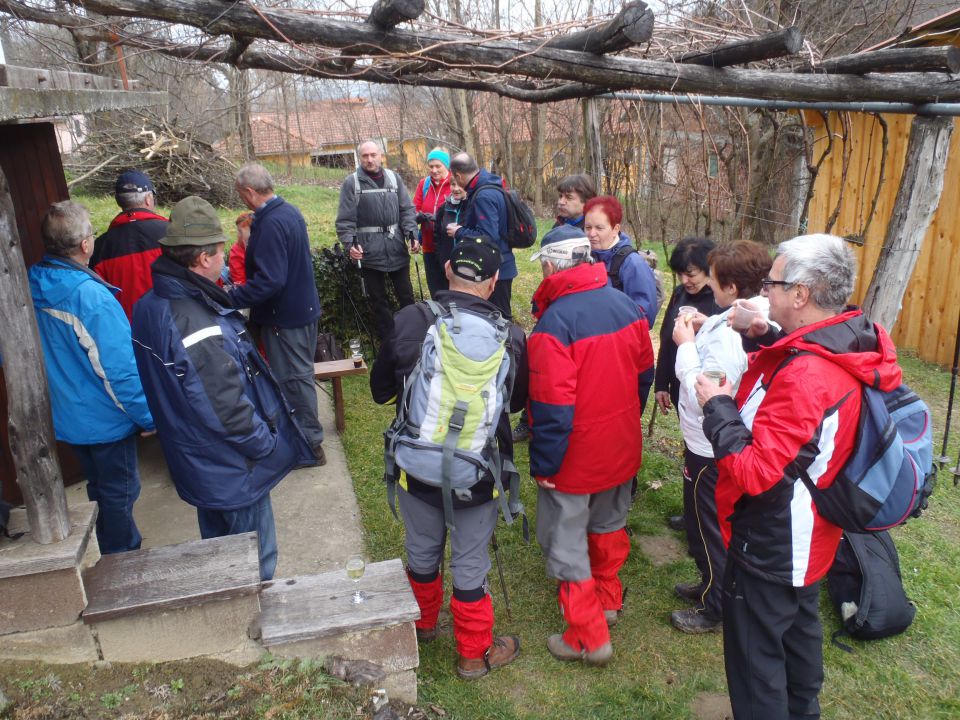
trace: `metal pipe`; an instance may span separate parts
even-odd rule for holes
[[[608,93],[597,96],[606,99],[633,100],[656,103],[675,103],[685,105],[716,106],[758,108],[777,110],[802,110],[910,114],[929,116],[960,116],[960,103],[939,103],[915,104],[903,102],[818,102],[758,99],[754,98],[664,94],[660,93]]]

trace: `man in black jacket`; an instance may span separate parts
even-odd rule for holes
[[[414,299],[409,273],[409,252],[419,252],[415,209],[409,193],[401,178],[394,172],[382,166],[382,150],[377,142],[369,140],[358,145],[359,168],[345,178],[341,186],[336,223],[337,238],[347,247],[351,259],[358,262],[373,311],[377,334],[383,341],[390,334],[393,318],[386,288],[386,279],[390,279],[398,304],[402,308],[413,303]]]
[[[452,613],[458,655],[457,672],[464,679],[480,678],[494,668],[510,663],[519,655],[520,641],[516,636],[493,636],[493,607],[487,588],[487,575],[491,567],[487,549],[497,520],[498,504],[494,498],[494,484],[489,474],[469,489],[469,499],[453,498],[454,529],[451,533]],[[440,570],[446,538],[442,490],[405,475],[399,478],[398,504],[405,523],[409,581],[422,613],[416,624],[418,639],[426,641],[436,637],[438,613],[443,603],[443,585]],[[401,396],[405,382],[417,365],[425,336],[435,321],[434,312],[423,302],[401,309],[395,316],[393,329],[381,349],[370,376],[373,399],[383,405]],[[444,269],[451,289],[438,292],[435,301],[446,309],[454,302],[458,309],[484,314],[496,313],[498,308],[488,301],[497,281],[501,259],[499,249],[484,239],[467,239],[456,245]],[[507,410],[516,411],[526,403],[528,380],[525,339],[521,328],[510,324],[508,347],[515,374],[509,409],[505,407],[498,420],[496,436],[501,455],[512,458],[512,440]]]

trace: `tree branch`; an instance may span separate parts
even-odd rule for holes
[[[649,41],[652,37],[654,22],[654,15],[644,2],[636,0],[625,5],[615,17],[604,25],[578,32],[556,37],[547,42],[546,46],[562,49],[573,50],[597,54],[615,53]]]

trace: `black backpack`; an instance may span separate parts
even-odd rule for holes
[[[850,653],[852,648],[836,640],[839,636],[844,635],[863,640],[883,638],[902,633],[911,625],[916,611],[914,604],[907,598],[902,583],[898,556],[892,537],[886,532],[864,534],[843,532],[834,563],[827,575],[827,587],[830,598],[841,619],[842,627],[832,635],[834,644]]]
[[[487,188],[492,188],[501,192],[504,197],[507,210],[507,244],[514,249],[522,249],[531,247],[537,239],[537,229],[536,220],[532,210],[521,198],[515,190],[508,190],[497,184],[481,185],[475,192],[474,197]]]

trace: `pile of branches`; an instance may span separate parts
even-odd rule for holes
[[[199,195],[215,205],[234,206],[238,203],[232,186],[236,167],[209,144],[192,137],[182,129],[173,127],[165,121],[134,113],[116,113],[108,117],[99,117],[76,152],[65,158],[65,168],[72,178],[69,185],[91,194],[113,193],[116,177],[123,169],[136,168],[148,174],[155,185],[160,203],[170,205],[189,195]]]

